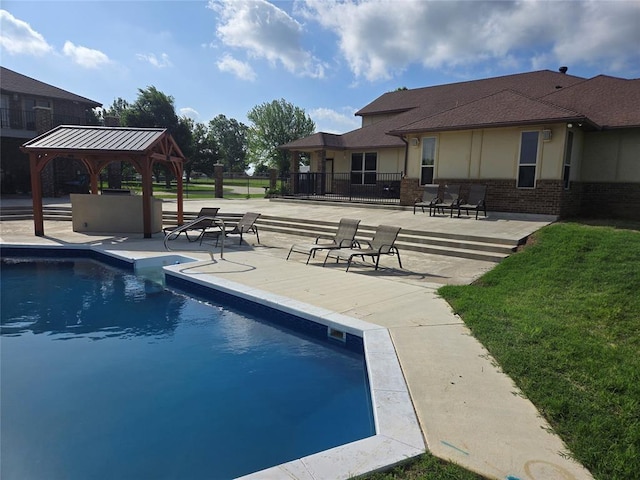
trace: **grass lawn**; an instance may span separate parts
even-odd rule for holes
[[[443,286],[439,291],[508,374],[536,406],[568,446],[575,457],[599,480],[627,480],[640,478],[640,224],[625,223],[601,225],[568,222],[550,225],[533,235],[525,248],[508,258],[470,286]],[[427,454],[392,471],[368,476],[374,480],[413,479],[444,480],[465,480],[483,478]]]
[[[640,232],[636,224],[621,228],[560,222],[537,232],[523,251],[508,258],[471,286],[444,286],[439,291],[499,363],[550,423],[576,457],[596,478],[605,480],[640,478]]]

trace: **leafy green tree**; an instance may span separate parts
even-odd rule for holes
[[[311,135],[315,130],[315,124],[302,108],[298,107],[282,99],[255,106],[247,115],[248,119],[253,122],[248,131],[248,159],[256,165],[267,164],[277,169],[281,175],[287,175],[290,169],[288,152],[278,149],[279,146],[297,139]]]
[[[210,137],[210,133],[204,123],[195,123],[191,120],[192,142],[192,146],[189,158],[189,161],[185,167],[185,172],[189,180],[193,171],[204,172],[209,176],[213,176],[215,164],[218,162],[218,149],[214,140]]]
[[[112,116],[122,118],[123,112],[129,108],[130,104],[125,100],[119,97],[112,103],[111,107],[105,109],[102,116]]]
[[[248,127],[235,119],[229,119],[224,115],[220,114],[209,122],[209,134],[211,143],[217,145],[218,149],[219,159],[225,166],[227,171],[237,173],[241,173],[245,172],[247,165],[246,159],[247,155],[247,135]]]
[[[152,86],[145,89],[138,89],[138,97],[134,103],[129,104],[125,101],[119,102],[114,102],[113,108],[120,109],[120,122],[122,126],[166,128],[173,137],[183,152],[189,152],[191,140],[191,132],[188,122],[183,118],[179,118],[175,111],[174,98],[163,93]],[[164,166],[165,176],[165,182],[169,187],[171,178],[169,169]],[[154,170],[157,177],[162,170],[162,167],[158,166]]]
[[[175,111],[174,98],[159,91],[153,85],[144,89],[138,89],[138,96],[135,102],[123,110],[121,114],[121,123],[126,126],[141,127],[154,127],[167,128],[173,136],[179,124],[179,119]]]

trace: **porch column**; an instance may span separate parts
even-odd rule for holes
[[[320,181],[320,194],[325,196],[326,190],[326,150],[322,149],[319,153]]]
[[[295,194],[299,193],[299,151],[291,151],[290,166],[290,175],[291,193]]]

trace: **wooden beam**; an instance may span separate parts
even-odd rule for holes
[[[42,199],[42,194],[41,169],[38,168],[38,155],[34,153],[29,153],[30,165],[31,184],[32,194],[32,200],[34,220],[34,231],[36,236],[44,236],[43,208]]]

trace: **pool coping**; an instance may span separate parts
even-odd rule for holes
[[[163,268],[166,274],[308,320],[362,338],[363,342],[376,434],[364,439],[342,445],[239,477],[244,480],[262,480],[289,477],[303,480],[346,479],[389,468],[426,452],[426,445],[391,336],[387,328],[351,317],[336,312],[208,274],[189,274],[188,269],[208,262],[181,255],[155,253],[151,255],[137,252],[110,250],[90,245],[47,246],[3,243],[1,247],[23,249],[91,251],[135,267],[137,260],[149,265],[155,258]]]

